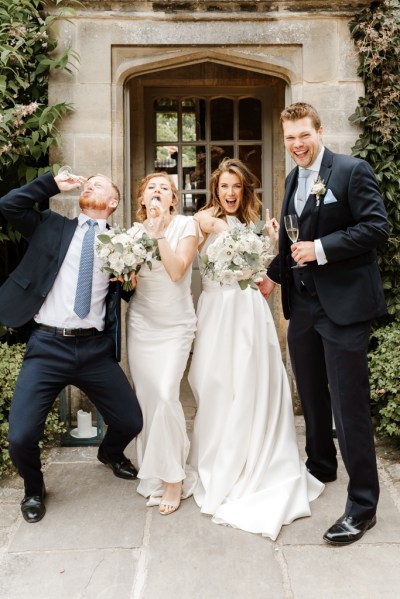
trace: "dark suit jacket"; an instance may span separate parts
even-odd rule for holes
[[[308,264],[319,300],[328,317],[337,324],[344,325],[371,320],[386,313],[384,297],[377,261],[376,248],[387,239],[389,232],[386,212],[375,176],[368,163],[356,158],[334,153],[325,148],[319,175],[325,184],[327,192],[329,188],[337,201],[325,204],[323,196],[318,199],[314,196],[309,197],[308,202],[312,202],[311,213],[311,232],[309,240],[321,239],[328,263],[322,266],[314,262]],[[279,240],[279,254],[272,262],[268,270],[268,276],[274,281],[281,284],[283,310],[286,318],[290,319],[291,303],[291,291],[293,283],[290,256],[290,243],[283,224],[283,216],[288,213],[289,204],[297,188],[298,167],[291,171],[286,180]]]
[[[52,175],[48,173],[23,187],[11,191],[0,200],[0,209],[5,218],[30,242],[22,260],[0,289],[0,323],[13,328],[19,328],[29,324],[42,305],[56,278],[60,267],[64,259],[77,226],[78,218],[70,219],[49,209],[38,211],[34,209],[35,202],[42,206],[53,196],[59,193],[59,189]],[[106,318],[105,333],[111,336],[115,343],[117,359],[120,359],[120,309],[121,285],[115,282],[111,284],[106,300]]]

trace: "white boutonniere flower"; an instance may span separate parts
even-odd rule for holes
[[[310,193],[316,196],[316,206],[318,207],[320,203],[320,197],[324,195],[326,192],[326,188],[325,183],[319,176],[315,181],[311,189]]]

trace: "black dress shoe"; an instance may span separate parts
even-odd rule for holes
[[[113,460],[107,457],[100,447],[97,456],[98,460],[104,464],[110,466],[113,471],[114,475],[121,478],[129,480],[136,480],[138,472],[130,460],[123,455],[119,460]]]
[[[334,525],[327,530],[323,536],[323,539],[327,542],[334,545],[346,545],[357,541],[362,538],[366,531],[373,527],[376,523],[376,516],[365,520],[358,519],[344,514]]]
[[[45,516],[46,510],[44,500],[46,493],[45,487],[43,485],[42,493],[37,495],[25,495],[25,496],[21,503],[21,511],[24,518],[28,523],[34,523],[39,521]]]
[[[328,474],[317,474],[313,472],[309,469],[307,467],[308,472],[311,474],[321,482],[324,483],[333,482],[337,480],[337,475],[336,473]]]

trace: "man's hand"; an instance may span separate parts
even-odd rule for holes
[[[75,175],[67,180],[64,180],[60,177],[57,174],[54,179],[61,193],[62,192],[67,192],[78,188],[86,181],[85,177]]]
[[[300,241],[295,243],[291,247],[292,257],[295,262],[300,265],[317,260],[316,259],[315,246],[313,241]]]
[[[262,276],[262,280],[259,284],[258,282],[257,285],[264,298],[267,300],[271,294],[274,289],[276,285],[274,282],[265,275]]]

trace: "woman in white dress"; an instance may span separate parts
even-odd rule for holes
[[[198,228],[192,217],[188,217],[177,214],[178,191],[167,173],[153,173],[144,178],[139,186],[138,199],[140,207],[137,215],[150,236],[157,239],[161,261],[153,261],[151,270],[144,264],[136,277],[132,275],[132,281],[136,289],[130,301],[127,316],[127,346],[129,366],[144,419],[143,429],[137,438],[137,456],[139,468],[139,479],[138,492],[149,499],[147,505],[159,505],[159,512],[164,515],[170,514],[177,510],[181,500],[192,493],[196,478],[194,472],[187,469],[186,462],[190,446],[186,431],[185,417],[179,399],[180,383],[185,369],[196,328],[196,318],[190,290],[192,263],[197,251],[198,239]]]
[[[212,514],[214,523],[228,525],[275,539],[283,525],[311,514],[309,503],[322,492],[324,485],[309,474],[298,453],[291,395],[273,319],[267,303],[260,292],[249,287],[242,291],[238,284],[225,285],[203,278],[203,290],[197,307],[198,327],[189,376],[189,381],[197,403],[197,408],[189,462],[198,471],[199,479],[193,496],[204,514]],[[217,235],[239,221],[250,226],[257,220],[261,203],[255,192],[256,179],[240,160],[225,159],[211,177],[211,198],[204,208],[195,215],[204,237],[199,249],[202,255]]]

